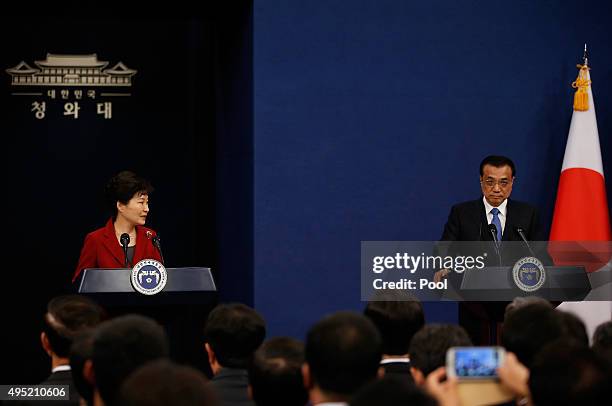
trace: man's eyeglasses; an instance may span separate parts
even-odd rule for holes
[[[502,188],[503,188],[507,187],[513,183],[513,180],[506,179],[502,179],[498,181],[491,179],[487,179],[482,181],[488,188],[492,188],[497,184]]]

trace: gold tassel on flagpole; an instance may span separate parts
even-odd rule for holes
[[[573,109],[576,111],[586,111],[589,109],[588,92],[588,88],[591,82],[588,78],[588,72],[589,68],[586,63],[583,65],[576,65],[580,70],[577,79],[572,84],[573,88],[577,89],[574,96],[574,102]]]

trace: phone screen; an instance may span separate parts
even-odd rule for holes
[[[494,347],[475,347],[473,348],[456,348],[455,353],[455,357],[454,368],[456,376],[460,378],[483,378],[490,377],[492,378],[497,377],[496,369],[500,366],[500,352]]]

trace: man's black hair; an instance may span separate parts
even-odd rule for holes
[[[300,341],[287,337],[277,337],[264,342],[254,354],[251,366],[249,368],[249,379],[255,404],[259,406],[304,406],[308,400],[308,393],[304,386],[302,376],[302,366],[304,362],[304,345]]]
[[[401,379],[397,377],[389,377],[385,376],[383,379],[377,380],[370,383],[358,391],[351,400],[350,406],[403,406],[407,405],[414,406],[434,406],[438,405],[437,401],[418,387],[411,381]]]
[[[588,335],[585,324],[579,317],[572,313],[563,311],[557,310],[558,315],[560,316],[566,331],[566,337],[575,341],[575,342],[587,347],[589,346],[589,340]]]
[[[396,294],[387,292],[383,294],[377,295],[367,305],[364,311],[364,315],[370,319],[376,326],[381,334],[382,342],[382,352],[386,355],[404,355],[408,353],[410,342],[415,333],[423,327],[425,323],[424,313],[422,304],[417,299],[413,299]]]
[[[105,311],[97,304],[87,297],[80,295],[62,295],[54,298],[50,300],[47,306],[47,311],[43,319],[42,328],[46,335],[52,350],[58,357],[65,358],[69,356],[70,347],[75,336],[84,330],[92,328],[101,323],[105,316]]]
[[[305,350],[306,361],[309,366],[312,383],[318,386],[322,391],[338,394],[344,396],[349,396],[369,381],[375,379],[382,354],[380,335],[372,322],[364,316],[353,312],[339,312],[324,318],[315,324],[308,332]]]
[[[612,320],[603,323],[598,326],[595,331],[593,335],[593,346],[596,347],[612,348]]]
[[[562,406],[567,405],[596,406],[610,403],[610,389],[612,385],[612,371],[609,365],[591,349],[573,341],[558,340],[553,343],[549,344],[535,357],[530,370],[529,387],[534,404],[541,406]]]
[[[116,404],[120,386],[130,373],[147,362],[169,356],[169,347],[165,331],[158,323],[151,319],[140,315],[126,315],[106,322],[100,325],[96,331],[93,342],[93,354],[92,359],[96,383],[96,387],[107,406]]]
[[[567,330],[565,326],[564,322],[558,312],[548,306],[540,304],[529,304],[510,313],[505,319],[502,330],[502,344],[507,350],[515,353],[517,357],[523,364],[529,368],[536,353],[547,344],[566,334]]]
[[[112,215],[113,219],[115,219],[117,215],[117,202],[121,202],[122,204],[126,204],[138,193],[149,195],[154,191],[154,189],[148,180],[145,179],[130,171],[122,171],[111,178],[107,183],[105,187],[105,195],[108,207]]]
[[[178,365],[168,360],[158,360],[147,363],[136,370],[129,376],[121,387],[120,398],[120,406],[212,406],[217,404],[212,387],[207,384],[207,380],[201,372],[191,367]]]
[[[209,315],[204,330],[205,341],[210,345],[221,367],[247,369],[253,354],[263,341],[266,333],[265,322],[261,315],[251,308],[243,304],[219,304]]]
[[[94,389],[91,383],[86,380],[84,374],[83,374],[85,363],[92,358],[93,350],[93,346],[94,330],[88,330],[80,334],[74,339],[70,349],[69,361],[71,369],[72,377],[74,383],[77,391],[81,397],[85,400],[88,405],[93,405]]]
[[[410,357],[411,367],[420,370],[425,377],[438,368],[445,365],[446,361],[446,353],[449,348],[459,346],[471,346],[472,343],[466,331],[461,326],[446,324],[429,324],[416,333],[411,342],[409,351]]]
[[[512,312],[518,309],[528,305],[535,304],[539,304],[548,307],[552,309],[554,308],[552,304],[547,300],[543,298],[536,296],[532,296],[520,297],[520,296],[514,298],[512,302],[508,303],[505,308],[504,319]]]
[[[612,321],[607,321],[607,322],[600,324],[596,329],[593,335],[592,347],[595,352],[605,358],[612,366]]]
[[[483,176],[483,169],[485,165],[490,165],[497,168],[500,168],[504,166],[509,166],[512,172],[512,176],[515,177],[516,175],[516,170],[514,162],[510,158],[503,156],[492,155],[485,157],[482,161],[480,165],[480,176]]]

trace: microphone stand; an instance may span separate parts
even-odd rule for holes
[[[128,246],[130,241],[130,237],[128,233],[123,233],[120,237],[120,241],[123,248],[125,259],[125,267],[129,269],[128,250]]]
[[[532,256],[533,257],[537,259],[537,257],[532,249],[525,236],[524,231],[521,227],[517,227],[516,230],[516,231],[519,235],[527,247],[529,251]]]
[[[158,234],[151,239],[153,244],[157,250],[159,252],[162,264],[165,265],[165,263],[161,247],[161,244],[159,234]]]
[[[495,250],[497,254],[500,268],[502,265],[502,260],[500,246],[499,240],[497,238],[497,227],[493,224],[489,224],[489,230],[492,236],[494,243]]]

